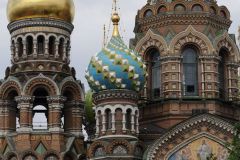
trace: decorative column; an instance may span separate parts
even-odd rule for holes
[[[55,55],[54,56],[56,60],[59,56],[59,41],[57,39],[55,42]]]
[[[6,133],[12,132],[16,130],[16,108],[14,108],[14,102],[6,100],[1,100],[0,103],[0,120],[1,118],[0,125],[0,133],[2,132],[4,134],[8,134]]]
[[[52,132],[60,132],[64,130],[61,127],[61,119],[62,111],[64,104],[64,103],[66,100],[66,98],[61,96],[52,96],[47,98],[49,106],[48,124],[49,131]]]
[[[100,130],[99,126],[100,128],[99,119],[100,118],[99,114],[96,114],[95,118],[96,120],[96,132],[95,136],[98,137],[99,135]]]
[[[135,133],[135,113],[132,113],[131,116],[131,132],[134,133]]]
[[[112,133],[115,133],[116,132],[115,123],[116,122],[115,117],[115,112],[113,112],[112,115]]]
[[[19,131],[22,132],[28,132],[32,131],[32,119],[33,111],[32,113],[33,107],[33,105],[34,97],[28,96],[19,96],[14,99],[16,100],[18,104],[18,108],[20,111],[20,127]]]
[[[106,132],[106,116],[105,112],[103,113],[102,114],[102,134],[104,135]]]
[[[82,128],[83,110],[83,102],[72,100],[74,101],[67,102],[65,103],[64,110],[64,122],[65,120],[64,127],[64,131],[67,132],[68,132],[77,136],[83,136],[82,132]]]
[[[27,57],[27,44],[25,38],[23,41],[23,58],[26,59]]]
[[[49,57],[49,40],[47,40],[49,39],[45,40],[44,46],[45,44],[44,49],[44,55],[46,58]]]
[[[14,58],[17,62],[19,59],[19,43],[17,41],[15,44],[15,54]]]
[[[37,58],[37,53],[38,55],[37,50],[37,40],[35,38],[33,41],[33,58]]]
[[[62,60],[65,61],[67,57],[67,43],[64,43],[63,46],[63,55]]]

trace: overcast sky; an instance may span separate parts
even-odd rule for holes
[[[109,24],[110,17],[111,11],[112,0],[75,0],[76,13],[74,21],[75,28],[72,35],[72,39],[71,62],[71,66],[75,67],[77,72],[77,76],[85,85],[88,89],[84,76],[86,68],[92,55],[96,53],[101,50],[102,45],[103,33],[103,24]],[[7,0],[0,0],[0,79],[4,78],[5,68],[10,65],[10,37],[7,28],[8,21],[6,16],[6,12]],[[134,37],[133,31],[135,22],[135,18],[138,9],[139,9],[146,4],[147,0],[120,0],[119,5],[121,9],[121,20],[122,28],[125,28],[125,32],[121,33],[124,39],[127,45],[130,38]],[[231,19],[234,20],[229,32],[237,35],[238,25],[240,25],[240,19],[239,17],[240,13],[239,8],[240,4],[240,0],[218,0],[219,5],[226,5],[229,9],[231,13]]]

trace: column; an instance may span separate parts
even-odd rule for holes
[[[23,58],[26,59],[27,57],[27,45],[26,40],[23,40]]]
[[[28,96],[19,96],[14,99],[16,100],[18,104],[18,108],[20,111],[20,127],[19,131],[22,132],[20,131],[24,132],[28,132],[32,131],[32,118],[33,112],[32,114],[33,107],[33,103],[34,97]]]
[[[63,55],[62,60],[65,61],[67,57],[66,53],[67,55],[67,44],[65,42],[63,45]]]
[[[202,98],[205,98],[205,66],[204,59],[202,58],[200,59],[201,65],[201,87],[202,90],[201,93],[202,91],[201,95],[202,93]]]
[[[115,118],[115,112],[113,112],[112,115],[112,133],[115,133],[116,132],[115,121],[116,123]]]
[[[37,50],[37,40],[35,38],[33,41],[33,58],[37,58],[37,53],[38,55]]]
[[[99,135],[99,130],[100,132],[99,127],[100,123],[99,125],[99,119],[100,117],[98,113],[94,113],[96,114],[95,119],[96,117],[96,132],[95,136],[98,137]]]
[[[139,110],[136,116],[136,134],[139,134]]]
[[[102,115],[102,134],[105,134],[106,130],[106,116],[105,111]]]
[[[131,113],[131,132],[134,133],[135,131],[135,126],[134,128],[135,125],[135,121],[134,123],[135,118],[134,120],[135,116],[135,113]]]
[[[228,83],[228,88],[227,86],[228,90],[228,100],[231,101],[232,101],[232,84],[231,80],[232,78],[231,71],[231,67],[229,66],[227,66],[227,73],[228,77],[227,75],[228,79],[227,77]]]
[[[123,133],[126,133],[126,112],[122,112],[123,116],[122,121],[122,129]]]
[[[44,51],[44,55],[46,58],[49,57],[49,40],[45,40],[44,46],[45,44]]]
[[[14,59],[18,61],[19,59],[19,54],[18,56],[19,52],[19,43],[17,41],[15,44],[15,54]]]
[[[49,111],[48,120],[48,125],[49,131],[54,132],[59,132],[64,130],[61,127],[61,119],[62,111],[64,104],[64,103],[66,100],[66,98],[61,96],[52,96],[47,98],[49,106],[49,110],[48,113]]]
[[[55,57],[54,55],[55,59],[59,58],[59,41],[57,39],[55,42]]]
[[[69,65],[70,61],[70,53],[71,47],[70,44],[67,48],[67,62]]]

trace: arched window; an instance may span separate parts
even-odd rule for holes
[[[49,48],[49,53],[50,55],[54,55],[55,53],[55,39],[56,41],[55,37],[51,36],[49,39],[49,46],[48,50]]]
[[[106,116],[105,114],[106,118],[106,129],[108,130],[112,128],[112,117],[111,110],[109,109],[106,110]]]
[[[226,12],[222,10],[220,12],[220,16],[224,18],[227,18]]]
[[[48,107],[47,96],[49,96],[47,91],[46,90],[42,88],[39,88],[34,91],[33,95],[35,98],[34,97],[33,108],[33,129],[47,129],[48,127]]]
[[[161,71],[160,64],[160,54],[158,50],[156,49],[152,49],[148,52],[149,56],[149,69],[148,69],[150,77],[149,78],[150,82],[149,82],[151,85],[151,91],[152,95],[150,96],[155,99],[160,97],[161,78],[161,76],[160,69]]]
[[[184,87],[183,88],[185,97],[186,96],[198,96],[198,56],[195,48],[191,47],[186,47],[183,51],[183,74],[184,72],[183,79],[183,83]]]
[[[160,6],[158,10],[158,14],[162,14],[166,12],[167,10],[168,9],[164,6]]]
[[[192,11],[196,12],[200,12],[203,11],[203,7],[199,4],[195,4],[194,6],[193,4]]]
[[[219,86],[219,98],[221,99],[225,99],[226,97],[226,79],[225,81],[226,77],[226,65],[227,55],[228,53],[226,49],[221,49],[219,55],[221,59],[220,59],[218,67],[219,77],[218,76]]]
[[[18,38],[17,42],[18,46],[18,56],[21,57],[22,57],[23,53],[23,43],[22,38]]]
[[[26,50],[27,54],[27,55],[31,55],[33,52],[33,38],[30,36],[29,35],[26,39],[26,46],[27,52]]]
[[[175,4],[174,11],[178,12],[182,12],[186,11],[186,7],[185,6],[181,4],[177,4],[176,6]]]
[[[39,54],[44,54],[44,47],[45,49],[44,45],[45,41],[44,43],[45,40],[43,36],[39,36],[37,39],[38,55]]]
[[[10,160],[17,160],[17,157],[15,156],[13,156],[8,159]]]
[[[64,52],[64,39],[62,37],[59,42],[59,56],[62,57]]]
[[[144,17],[151,17],[153,14],[152,10],[148,9],[146,12],[145,10]]]
[[[212,5],[210,8],[210,14],[212,14],[216,15],[216,10]]]
[[[131,130],[131,112],[132,114],[131,109],[128,109],[126,115],[126,128],[129,130]]]
[[[94,157],[100,157],[106,155],[105,150],[102,146],[100,146],[96,148],[94,153]]]

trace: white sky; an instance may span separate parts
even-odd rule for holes
[[[77,78],[81,80],[85,84],[86,88],[89,88],[84,77],[85,71],[87,67],[91,57],[101,50],[102,45],[103,33],[103,24],[107,24],[108,27],[111,11],[112,0],[75,0],[76,14],[74,22],[75,27],[74,31],[72,35],[72,39],[71,62],[71,66],[75,67],[77,74]],[[7,28],[8,20],[7,22],[6,12],[7,0],[0,0],[0,65],[0,79],[4,78],[5,68],[10,65],[10,37]],[[122,26],[126,29],[126,32],[121,34],[124,38],[126,44],[128,44],[130,38],[134,37],[133,31],[135,22],[135,17],[137,13],[138,9],[142,8],[146,4],[147,0],[120,0],[119,5],[121,9],[121,22]],[[238,35],[238,25],[240,25],[240,19],[239,17],[240,13],[239,8],[240,4],[240,0],[218,0],[219,5],[226,5],[231,13],[231,19],[234,20],[229,32]]]

